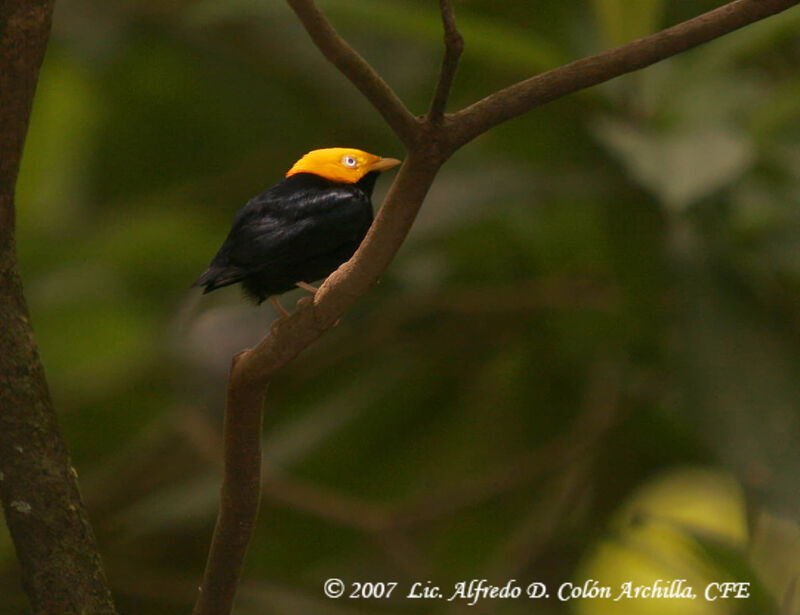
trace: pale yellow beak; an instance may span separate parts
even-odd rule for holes
[[[376,171],[381,172],[392,168],[401,164],[403,162],[397,159],[391,158],[381,158],[370,165],[368,170],[369,172]]]

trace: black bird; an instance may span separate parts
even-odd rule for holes
[[[312,292],[317,290],[309,283],[326,277],[351,257],[362,241],[373,219],[371,197],[378,174],[399,164],[400,160],[379,157],[360,150],[347,148],[328,148],[309,152],[293,165],[283,180],[250,200],[237,212],[228,236],[207,269],[192,285],[204,287],[204,293],[235,283],[241,283],[245,293],[258,303],[268,298],[284,317],[288,314],[274,297],[298,286]]]

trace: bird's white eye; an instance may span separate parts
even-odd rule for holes
[[[355,168],[357,165],[357,160],[352,156],[347,155],[343,157],[342,162],[345,166],[351,168]]]

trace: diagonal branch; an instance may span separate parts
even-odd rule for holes
[[[459,60],[463,51],[464,43],[463,38],[456,27],[455,16],[451,0],[439,0],[441,14],[444,33],[445,52],[443,57],[440,75],[428,115],[428,120],[434,123],[441,123],[445,110]]]
[[[453,115],[450,142],[454,150],[495,126],[551,101],[645,67],[712,40],[737,29],[800,4],[800,0],[737,0],[657,33],[596,55],[573,62],[527,79],[490,95]]]
[[[231,375],[240,386],[263,387],[275,371],[287,363],[336,324],[349,308],[376,283],[388,266],[407,235],[441,163],[440,159],[410,152],[391,187],[366,237],[352,258],[329,276],[314,296],[300,301],[298,310],[288,318],[278,321],[270,334],[254,348],[242,354]]]
[[[260,440],[262,407],[267,386],[272,375],[333,326],[355,302],[375,284],[403,242],[441,163],[437,157],[412,153],[407,158],[387,195],[374,223],[353,258],[328,277],[313,297],[303,298],[294,314],[275,323],[271,333],[254,348],[240,353],[234,360],[229,377],[224,436],[225,462],[220,508],[203,580],[193,615],[227,615],[231,612],[240,573],[257,514],[261,464]]]
[[[382,116],[406,147],[411,147],[415,141],[418,131],[417,121],[400,99],[390,87],[377,73],[337,32],[312,0],[287,0],[317,47],[330,62],[357,87]]]

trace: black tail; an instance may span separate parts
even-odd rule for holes
[[[222,287],[239,282],[243,277],[240,272],[236,270],[215,268],[217,267],[210,267],[192,283],[191,287],[204,286],[203,294],[205,294]]]

